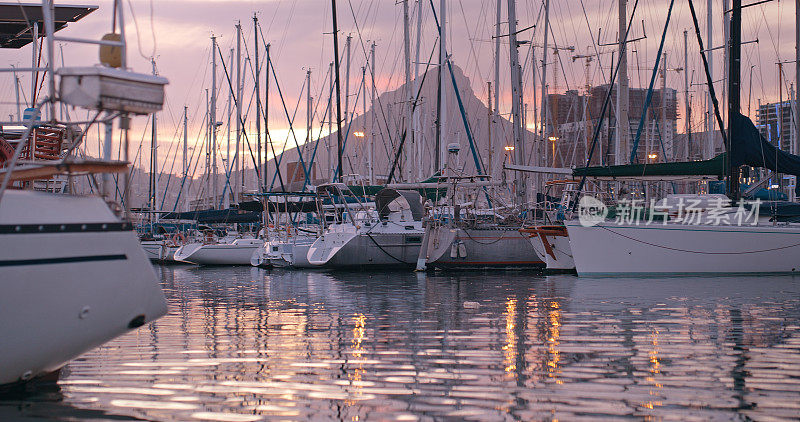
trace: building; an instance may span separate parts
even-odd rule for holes
[[[793,112],[792,102],[787,101],[779,103],[760,104],[757,113],[757,123],[762,135],[770,142],[777,146],[781,149],[796,154],[797,151],[794,140],[794,131]]]
[[[591,88],[588,95],[571,90],[561,94],[548,94],[549,115],[547,125],[547,165],[557,167],[585,166],[596,126],[609,90],[609,84]],[[647,95],[647,89],[630,88],[629,93],[629,121],[630,145],[634,145],[635,138],[640,130],[637,152],[637,162],[661,162],[687,159],[687,146],[684,138],[677,138],[677,92],[673,89],[664,89],[663,98],[661,89],[653,90],[646,118],[639,130],[642,113]],[[598,142],[592,155],[591,165],[605,165],[614,163],[614,141],[616,137],[616,121],[615,116],[616,88],[612,87],[611,100],[603,119]],[[629,158],[627,154],[618,161],[628,162]],[[666,118],[662,123],[662,108]]]

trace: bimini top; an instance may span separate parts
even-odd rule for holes
[[[45,35],[41,3],[0,2],[0,48],[7,48],[18,49],[32,42],[33,37],[32,26],[34,22],[39,22],[38,32],[40,37]],[[83,5],[54,5],[54,27],[56,31],[66,27],[68,23],[76,22],[96,10],[99,6]]]
[[[410,209],[413,220],[418,221],[422,219],[424,215],[424,210],[420,194],[416,191],[412,190],[398,190],[389,188],[385,188],[377,193],[375,197],[375,204],[378,211],[379,215],[382,220],[386,219],[390,213],[400,211],[404,209]]]

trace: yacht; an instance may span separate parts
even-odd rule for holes
[[[229,235],[217,240],[212,236],[206,236],[203,241],[188,243],[179,247],[174,253],[174,260],[182,262],[201,265],[251,265],[251,258],[256,251],[264,245],[264,240],[250,236]]]
[[[346,185],[337,183],[317,187],[317,197],[320,202],[324,202],[319,208],[333,210],[333,222],[328,224],[328,217],[324,218],[326,226],[322,234],[309,248],[307,254],[308,261],[312,266],[332,268],[353,267],[369,267],[373,266],[413,268],[417,260],[425,231],[422,225],[423,208],[420,194],[416,191],[407,190],[383,189],[375,195],[375,208],[366,207],[362,202],[349,202],[348,198],[355,197]]]
[[[77,21],[96,10],[97,6],[56,6],[47,0],[39,4],[3,4],[0,11],[0,48],[17,48],[31,44],[35,57],[38,50],[52,58],[44,68],[42,101],[29,107],[23,120],[9,125],[23,128],[15,133],[3,126],[0,141],[0,252],[0,266],[3,272],[0,304],[0,385],[15,384],[57,374],[64,365],[84,353],[116,337],[153,321],[167,312],[167,304],[154,271],[140,246],[126,207],[106,200],[106,196],[82,196],[75,194],[73,177],[77,174],[104,174],[97,187],[100,192],[110,192],[110,173],[128,173],[129,162],[75,158],[72,154],[95,122],[83,127],[76,123],[56,119],[57,98],[67,106],[75,106],[108,113],[101,121],[112,125],[120,114],[148,114],[162,108],[165,79],[112,68],[123,68],[124,54],[118,55],[103,67],[57,69],[61,84],[56,94],[54,54],[54,33],[68,24]],[[38,40],[32,27],[41,28],[44,40]],[[121,177],[121,192],[128,192],[125,178]],[[21,32],[20,22],[32,22]],[[39,120],[43,107],[48,119]]]

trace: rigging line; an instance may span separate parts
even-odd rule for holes
[[[650,82],[638,127],[630,155],[630,163],[632,164],[636,162],[637,151],[641,136],[642,131],[646,118],[646,114],[651,102],[655,81],[659,72],[659,69],[662,57],[663,49],[675,0],[670,0],[670,3],[663,32],[652,73]],[[664,76],[666,79],[666,63],[664,63]],[[662,97],[667,93],[661,92]],[[667,157],[665,156],[665,162]]]
[[[305,86],[305,78],[303,78],[303,83],[301,87],[301,92],[297,100],[294,111],[290,119],[289,118],[283,96],[280,97],[283,104],[284,109],[287,114],[287,118],[291,132],[290,130],[287,134],[282,146],[282,153],[276,158],[273,146],[273,157],[277,160],[276,165],[276,174],[280,179],[282,185],[282,178],[280,174],[280,167],[290,136],[294,136],[293,128],[293,123],[297,113]],[[270,190],[274,185],[275,177],[274,175],[270,186]],[[273,68],[270,58],[269,68]],[[277,76],[275,75],[276,85],[277,83]],[[295,143],[297,144],[296,136],[295,138]],[[299,147],[297,149],[299,156]]]
[[[708,63],[704,50],[701,34],[694,5],[692,0],[688,0],[700,52],[706,77],[710,95],[712,100],[715,115],[725,147],[728,148],[728,139],[720,113],[719,106],[716,95],[712,77],[709,70]],[[728,153],[728,159],[731,157]]]
[[[595,52],[595,57],[598,63],[601,63],[601,56],[597,44],[599,40],[596,41],[594,38],[593,33],[584,4],[584,0],[580,0],[580,2],[584,17],[590,37],[592,42],[592,46]],[[602,66],[596,66],[599,68],[601,75],[601,79],[605,80],[604,72]]]
[[[740,252],[710,252],[675,248],[651,243],[625,235],[610,229],[610,228],[602,226],[597,226],[611,233],[630,240],[650,246],[679,252],[692,253],[706,255],[743,255],[770,252],[781,250],[794,248],[800,246],[800,243],[779,247],[760,250],[756,250]]]
[[[364,93],[366,91],[366,87],[364,83],[366,76],[362,77],[362,83],[358,84],[358,87],[356,93],[356,97],[354,103],[358,103],[359,98],[363,88]],[[347,134],[349,134],[354,120],[356,119],[354,118],[349,121],[347,126],[346,131],[345,137],[342,144],[342,152],[346,149]],[[339,174],[339,167],[337,163],[335,174]],[[350,164],[351,168],[351,172],[353,172],[352,160]],[[348,160],[351,160],[349,156],[348,155]]]
[[[407,265],[410,263],[401,260],[397,258],[384,249],[373,237],[369,232],[364,233],[378,248],[380,250],[388,256],[394,260],[402,264]]]
[[[153,41],[153,45],[152,50],[150,55],[148,56],[143,53],[139,25],[132,5],[131,0],[128,0],[129,9],[131,13],[136,31],[137,41],[137,48],[140,55],[143,59],[149,60],[154,57],[155,57],[157,49],[157,42],[154,29],[153,15],[153,0],[150,0],[150,16],[151,36]]]
[[[619,70],[621,61],[617,61],[616,66],[611,75],[611,82],[599,116],[597,125],[595,129],[592,142],[589,153],[587,158],[586,167],[590,166],[591,160],[603,125],[602,122],[609,105],[612,92],[611,86],[616,78]],[[625,34],[623,40],[627,41],[629,36],[632,21],[635,15],[640,0],[635,0],[630,20],[627,25]],[[578,198],[585,184],[587,177],[583,175],[576,190],[575,201],[573,207],[573,211],[576,210],[579,203]]]
[[[189,172],[188,168],[192,166],[192,162],[195,157],[195,153],[203,149],[201,148],[197,148],[195,144],[192,149],[192,153],[189,158],[186,169],[181,169],[184,171],[184,175],[182,178],[181,185],[175,203],[171,212],[175,212],[184,188],[187,177],[190,178],[190,182],[187,188],[187,196],[191,190],[194,178],[194,171],[196,171],[197,164],[195,164],[195,167],[192,172],[192,176],[189,177]],[[195,139],[200,139],[200,134],[199,132]],[[199,131],[203,130],[202,125],[198,130]],[[204,140],[203,142],[200,147],[204,146]],[[199,155],[197,161],[199,163]]]
[[[351,1],[348,0],[348,4],[353,17],[361,48],[366,60],[366,64],[371,64],[366,49],[359,24],[354,12]],[[389,127],[388,119],[381,99],[381,95],[377,95],[375,100],[378,104],[380,115],[383,119],[383,122],[386,128],[389,143],[393,148],[394,144],[391,136],[392,132]],[[372,85],[374,90],[378,84],[375,80],[375,75],[372,70],[372,66],[369,66]],[[383,136],[383,131],[379,129],[379,133],[384,146],[385,151],[388,157],[389,153],[387,146],[386,140]],[[376,111],[372,110],[373,114]]]
[[[302,154],[299,150],[300,146],[292,123],[294,119],[293,117],[290,122],[290,131],[295,142],[295,145],[298,151],[298,156],[304,172],[304,176],[306,180],[309,178],[309,171],[306,167]],[[271,70],[275,80],[275,84],[281,99],[282,105],[287,118],[289,118],[289,114],[282,93],[278,79],[272,60],[270,59],[268,63],[269,67],[267,71]],[[300,99],[298,96],[298,108]],[[305,86],[305,81],[303,83]],[[285,151],[285,144],[284,149]]]
[[[422,75],[422,79],[418,87],[415,99],[412,105],[412,114],[420,104],[421,94],[427,78],[433,57],[438,47],[434,44],[426,64],[425,70]],[[397,150],[386,184],[391,183],[395,169],[398,163],[401,153],[403,144],[405,140],[406,134],[404,130],[399,143],[398,152]]]

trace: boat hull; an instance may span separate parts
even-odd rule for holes
[[[575,271],[575,265],[567,231],[564,226],[537,226],[529,229],[522,229],[521,233],[527,237],[538,256],[543,257],[547,270],[553,272],[571,272]]]
[[[577,271],[580,276],[627,275],[771,273],[793,273],[800,269],[800,226],[722,226],[666,224],[619,225],[607,222],[591,227],[584,227],[575,220],[566,223]]]
[[[0,385],[30,380],[56,371],[69,361],[115,337],[156,319],[166,313],[166,301],[154,272],[130,224],[118,221],[99,198],[79,198],[28,192],[6,192],[0,211],[0,263],[3,272],[0,299],[0,365]],[[56,210],[72,216],[72,222],[57,215],[49,219],[38,216],[26,216],[24,221],[13,222],[17,215],[11,206],[20,194],[35,195],[28,205],[44,209]],[[38,220],[43,224],[30,224]]]
[[[310,265],[338,268],[353,267],[372,267],[370,266],[413,268],[419,255],[423,234],[418,232],[410,233],[385,233],[357,234],[344,232],[328,233],[316,240],[310,247],[307,256]]]
[[[178,261],[201,265],[225,265],[229,266],[244,265],[251,265],[251,259],[254,253],[259,249],[260,245],[254,242],[249,242],[246,244],[211,244],[193,243],[182,246],[174,253],[175,260]]]
[[[490,228],[486,229],[462,228],[453,228],[445,226],[440,226],[427,229],[431,231],[427,236],[426,268],[454,269],[485,268],[542,268],[546,265],[527,239],[515,228]]]

